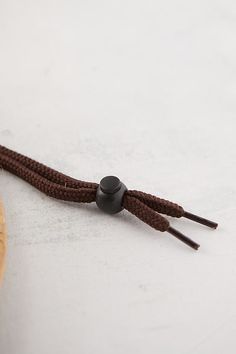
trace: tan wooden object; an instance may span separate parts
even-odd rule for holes
[[[0,284],[3,276],[3,275],[5,263],[6,247],[6,228],[4,212],[3,204],[2,203],[0,199]]]

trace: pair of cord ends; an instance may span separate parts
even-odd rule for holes
[[[174,228],[170,226],[167,230],[168,234],[169,233],[183,242],[190,247],[196,250],[200,247],[200,245]],[[206,226],[210,228],[215,229],[217,228],[218,224],[212,221],[196,215],[185,211],[183,217],[198,223]]]
[[[115,214],[120,212],[123,208],[123,199],[125,194],[128,188],[120,181],[118,177],[114,176],[105,176],[101,181],[98,187],[96,195],[96,202],[98,207],[105,212],[109,214]],[[196,250],[201,246],[174,228],[169,226],[166,231],[190,247]],[[191,220],[209,227],[213,229],[217,228],[218,224],[214,222],[209,220],[193,214],[189,212],[184,211],[182,216]],[[137,216],[132,210],[129,211],[133,212]],[[152,226],[151,224],[148,225]]]

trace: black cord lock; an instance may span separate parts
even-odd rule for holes
[[[105,212],[109,214],[115,214],[123,210],[123,199],[124,195],[127,190],[127,188],[117,177],[113,176],[106,176],[101,180],[99,185],[97,189],[96,198],[96,203],[98,207],[99,208]]]

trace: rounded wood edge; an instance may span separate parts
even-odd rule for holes
[[[4,211],[3,204],[0,199],[0,285],[2,280],[5,266],[6,248],[6,227]]]

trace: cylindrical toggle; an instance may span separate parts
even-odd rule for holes
[[[127,190],[127,188],[117,177],[113,176],[105,176],[101,181],[98,187],[96,197],[96,203],[99,208],[105,212],[109,214],[114,214],[119,212],[123,210],[123,200],[124,194]]]

